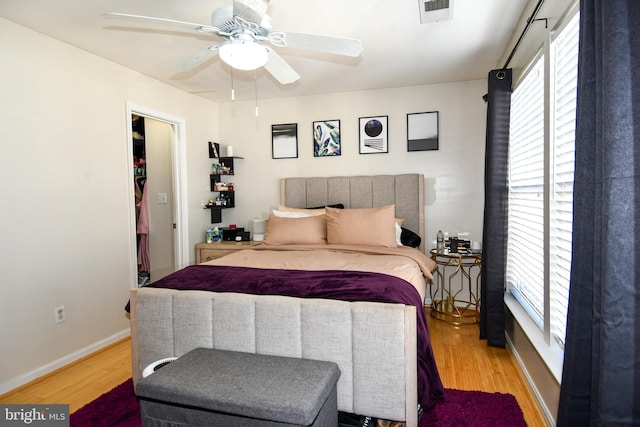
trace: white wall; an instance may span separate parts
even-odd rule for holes
[[[190,247],[200,240],[200,231],[207,222],[201,213],[200,200],[206,196],[200,183],[208,181],[209,168],[201,159],[207,156],[206,141],[217,137],[218,104],[179,91],[120,66],[0,18],[0,79],[2,86],[0,125],[0,185],[2,197],[0,212],[0,361],[0,394],[128,333],[129,324],[123,309],[128,299],[128,289],[136,283],[133,276],[135,255],[131,247],[129,180],[131,167],[128,160],[126,128],[131,125],[126,113],[126,101],[185,119],[189,199]],[[59,325],[54,323],[54,306],[65,305],[67,320]]]
[[[237,102],[220,105],[220,145],[233,145],[235,155],[246,158],[236,162],[236,176],[232,179],[236,185],[236,208],[223,211],[223,226],[232,223],[248,228],[250,219],[267,215],[270,207],[274,207],[279,201],[279,178],[293,176],[315,176],[420,173],[425,175],[425,227],[428,249],[439,228],[445,230],[470,232],[473,239],[481,241],[484,198],[483,182],[486,110],[482,95],[486,93],[486,80],[329,95],[271,100],[259,100],[259,117],[254,116],[255,102]],[[439,111],[440,147],[438,151],[407,152],[407,113]],[[358,118],[363,117],[387,115],[389,131],[389,154],[359,154]],[[313,158],[312,121],[340,119],[342,155],[338,157]],[[271,146],[271,124],[298,123],[298,159],[272,159]],[[202,187],[208,187],[208,182],[203,180]]]

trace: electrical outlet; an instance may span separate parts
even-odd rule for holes
[[[56,324],[62,322],[66,320],[66,314],[65,307],[63,304],[62,306],[58,306],[54,308],[55,320]]]

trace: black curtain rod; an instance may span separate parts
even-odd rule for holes
[[[527,21],[527,23],[515,45],[513,48],[502,69],[507,69],[509,64],[526,33],[531,25],[536,19],[535,19],[544,1],[545,0],[539,0],[533,11],[531,15]]]

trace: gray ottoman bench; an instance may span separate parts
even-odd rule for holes
[[[337,398],[336,384],[341,373],[336,363],[295,358],[199,348],[187,353],[139,381],[136,387],[136,393],[140,399],[142,423],[143,427],[158,426],[226,426],[275,426],[281,427],[292,426],[336,427],[338,423]]]

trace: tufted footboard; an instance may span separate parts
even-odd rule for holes
[[[197,347],[201,347],[331,361],[337,363],[341,371],[338,387],[338,410],[392,420],[406,420],[408,426],[417,426],[417,375],[416,308],[399,304],[363,302],[348,302],[333,300],[197,291],[179,291],[167,289],[140,288],[131,290],[131,319],[133,378],[136,384],[145,366],[161,358],[179,356]]]

